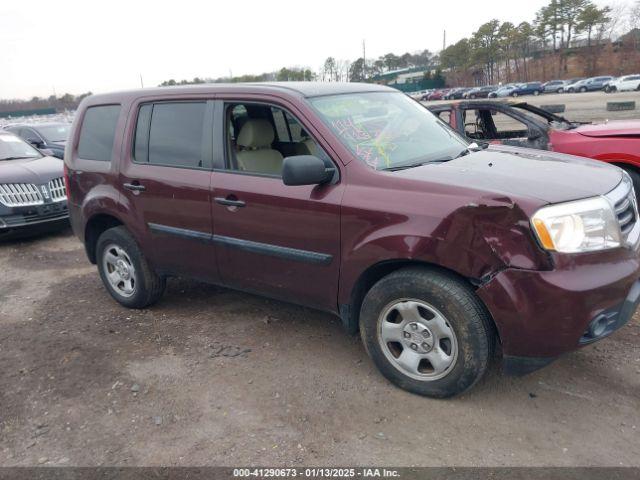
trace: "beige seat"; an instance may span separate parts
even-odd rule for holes
[[[241,128],[237,140],[237,145],[241,148],[236,155],[239,169],[244,171],[276,175],[281,175],[283,158],[280,152],[271,148],[271,145],[274,139],[274,131],[272,125],[265,119],[249,119]]]

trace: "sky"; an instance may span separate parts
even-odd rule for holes
[[[28,98],[53,94],[99,92],[140,87],[142,78],[145,87],[159,85],[163,80],[202,78],[270,72],[282,67],[305,66],[318,71],[328,55],[340,60],[353,60],[362,55],[362,40],[366,41],[366,58],[374,58],[389,52],[398,54],[426,49],[437,52],[442,46],[444,29],[448,45],[470,34],[482,23],[494,18],[515,23],[533,20],[536,12],[547,0],[421,1],[382,2],[354,0],[290,1],[233,0],[217,1],[176,0],[172,1],[111,0],[98,2],[94,0],[1,0],[0,5],[0,98]]]

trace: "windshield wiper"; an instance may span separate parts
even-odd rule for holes
[[[0,158],[0,161],[9,160],[29,159],[34,158],[39,158],[35,156],[8,156],[10,157],[6,157]]]

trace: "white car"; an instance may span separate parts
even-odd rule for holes
[[[627,91],[640,90],[640,74],[634,74],[621,77],[617,79],[610,81],[605,90],[608,92],[617,91]]]

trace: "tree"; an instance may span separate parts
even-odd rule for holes
[[[365,80],[365,60],[361,57],[351,63],[348,74],[348,82],[361,82]]]
[[[591,47],[592,36],[595,30],[602,30],[606,24],[610,21],[609,14],[611,12],[611,8],[607,6],[600,9],[592,3],[588,3],[580,13],[577,20],[577,30],[583,32],[587,32],[587,46]]]
[[[328,81],[335,81],[336,65],[336,61],[333,57],[329,57],[324,61],[323,72],[323,80],[327,82],[327,75],[328,77]]]
[[[498,60],[500,48],[499,36],[500,20],[494,19],[480,26],[478,30],[473,35],[471,39],[471,44],[474,54],[474,59],[480,63],[484,64],[485,75],[489,83],[494,83],[496,78],[495,71],[496,61]]]

